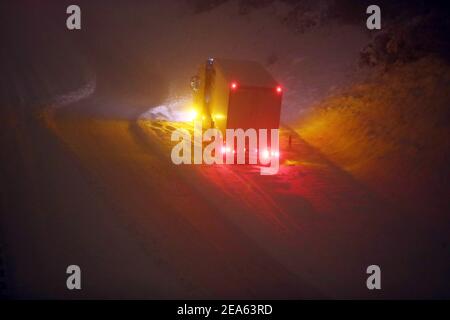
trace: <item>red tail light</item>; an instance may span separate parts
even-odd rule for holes
[[[276,92],[279,94],[283,93],[282,92],[282,87],[281,86],[277,86],[276,88]]]
[[[238,85],[237,82],[232,82],[230,86],[232,90],[233,90],[237,89]]]

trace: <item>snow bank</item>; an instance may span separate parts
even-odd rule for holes
[[[380,193],[403,204],[417,208],[426,208],[427,214],[434,211],[444,212],[448,206],[450,144],[448,139],[450,135],[449,110],[450,95],[448,89],[450,81],[450,68],[447,63],[429,58],[425,58],[410,64],[396,66],[390,72],[378,74],[368,81],[354,86],[345,92],[325,100],[317,105],[317,109],[301,120],[296,126],[297,130],[304,139],[318,148],[335,163],[369,185]]]

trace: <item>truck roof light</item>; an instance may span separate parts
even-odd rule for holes
[[[237,89],[238,85],[237,82],[232,82],[231,85],[231,89],[233,89],[233,90]]]
[[[277,86],[276,88],[276,92],[279,93],[283,92],[282,91],[282,87],[281,86]]]

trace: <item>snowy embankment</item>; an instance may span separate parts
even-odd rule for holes
[[[450,146],[448,138],[450,134],[448,105],[450,100],[448,85],[450,81],[450,66],[444,62],[430,58],[425,58],[416,62],[393,67],[389,72],[382,72],[366,82],[353,86],[343,93],[325,100],[318,104],[315,110],[301,120],[296,126],[297,131],[304,139],[317,148],[338,165],[383,195],[406,206],[432,213],[436,212],[447,215],[448,211],[449,170]]]

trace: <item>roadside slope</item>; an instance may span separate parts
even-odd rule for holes
[[[448,89],[450,82],[450,66],[439,60],[427,58],[412,63],[394,66],[386,72],[381,71],[366,82],[353,86],[346,91],[321,102],[314,111],[299,121],[295,126],[297,132],[307,141],[316,147],[335,163],[382,195],[392,200],[427,213],[435,212],[444,215],[448,212],[449,169],[448,164],[450,157],[450,113],[449,109],[450,95]]]

